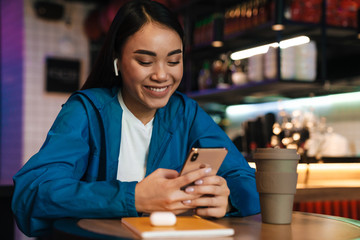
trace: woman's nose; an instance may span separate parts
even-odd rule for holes
[[[158,66],[157,66],[152,76],[152,79],[156,81],[166,81],[168,78],[168,74],[166,70],[166,67],[161,65],[160,65]]]

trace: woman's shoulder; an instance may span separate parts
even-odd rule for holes
[[[75,92],[74,94],[82,94],[92,98],[97,98],[100,102],[100,100],[105,101],[103,100],[111,99],[117,96],[119,88],[90,88],[89,89],[81,90]]]
[[[83,99],[85,99],[93,104],[98,108],[101,108],[105,105],[110,101],[117,97],[118,89],[119,88],[88,88],[90,89],[80,90],[75,92],[71,95],[70,99],[79,97]]]

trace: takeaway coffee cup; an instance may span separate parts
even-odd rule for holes
[[[260,203],[262,219],[263,223],[278,224],[290,224],[292,219],[292,214],[294,195],[296,191],[297,179],[297,166],[300,158],[295,149],[267,148],[257,148],[253,156],[256,166],[256,183],[260,198]]]

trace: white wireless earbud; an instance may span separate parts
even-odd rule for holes
[[[118,62],[118,58],[115,58],[114,61],[114,65],[115,75],[118,76],[119,76],[117,64]]]

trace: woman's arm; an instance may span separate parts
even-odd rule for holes
[[[46,141],[40,151],[32,157],[14,177],[15,188],[13,197],[12,206],[19,228],[28,236],[40,236],[46,234],[50,230],[53,219],[68,217],[98,218],[130,216],[138,216],[135,207],[135,188],[136,182],[123,183],[116,180],[110,181],[100,181],[86,182],[82,180],[86,174],[96,174],[96,169],[88,170],[89,161],[95,160],[100,157],[97,152],[92,152],[90,148],[88,113],[80,100],[72,98],[62,109],[48,134]]]

